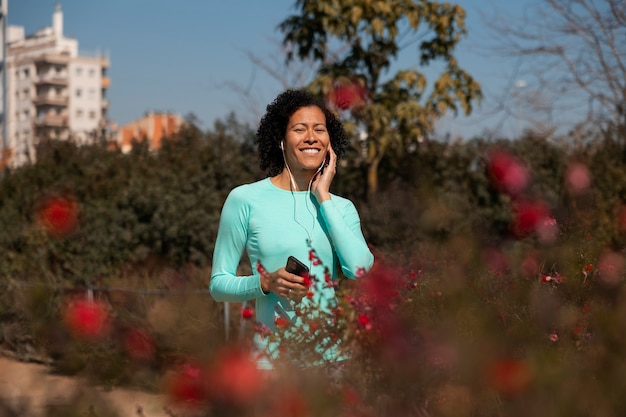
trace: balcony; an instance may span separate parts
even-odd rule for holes
[[[40,105],[63,106],[67,106],[69,102],[69,98],[66,96],[47,96],[41,95],[34,98],[33,102],[36,106]]]
[[[107,77],[103,76],[101,79],[101,88],[105,89],[110,87],[111,81],[109,77]]]
[[[68,127],[68,120],[67,116],[63,115],[46,115],[35,120],[35,126],[40,127]]]
[[[69,54],[44,54],[34,59],[35,66],[56,65],[67,65],[70,60]]]
[[[35,84],[38,85],[47,85],[64,86],[68,85],[68,80],[66,77],[52,76],[48,75],[44,75],[39,77],[35,80]]]
[[[109,107],[109,100],[104,98],[101,101],[101,108],[105,109]]]

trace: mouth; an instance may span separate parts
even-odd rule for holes
[[[308,154],[316,154],[320,152],[321,152],[321,150],[316,148],[307,148],[299,150],[303,153]]]

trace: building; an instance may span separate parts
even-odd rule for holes
[[[89,143],[101,135],[107,124],[107,111],[109,104],[105,95],[111,83],[106,74],[109,64],[109,58],[99,53],[78,54],[78,40],[63,35],[63,14],[58,3],[52,16],[52,26],[41,29],[26,37],[22,26],[8,26],[5,31],[6,41],[5,71],[6,81],[5,125],[2,145],[4,154],[9,156],[9,165],[14,167],[35,161],[35,147],[42,140],[50,139],[73,140],[80,144]]]
[[[144,117],[120,127],[117,132],[117,141],[122,151],[127,153],[132,147],[133,141],[149,141],[149,149],[160,149],[163,138],[170,138],[179,130],[183,123],[182,118],[176,114],[155,112],[148,112]]]

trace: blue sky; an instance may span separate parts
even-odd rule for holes
[[[80,51],[109,53],[111,62],[109,73],[112,83],[108,93],[110,104],[109,117],[120,125],[141,117],[147,110],[172,111],[184,116],[193,112],[207,129],[216,120],[234,111],[239,119],[255,125],[263,106],[283,89],[279,82],[254,66],[248,55],[252,53],[279,68],[277,42],[282,38],[276,26],[294,11],[294,0],[257,1],[253,0],[183,0],[176,2],[161,0],[117,0],[97,1],[75,0],[9,0],[8,24],[24,26],[27,34],[51,25],[52,15],[56,3],[60,3],[64,14],[64,35],[78,39]],[[498,13],[513,17],[521,13],[533,0],[519,0],[515,2],[499,2],[491,0],[458,0],[466,10],[469,35],[460,43],[457,55],[461,65],[482,84],[485,96],[482,104],[471,117],[447,117],[439,123],[437,134],[469,137],[486,129],[498,128],[506,135],[520,128],[520,123],[503,113],[491,114],[495,101],[510,84],[516,62],[489,53],[485,46],[489,36],[485,31],[484,15],[493,16]],[[244,103],[242,95],[233,89],[232,84],[250,89],[258,102],[254,109]],[[410,65],[418,61],[405,54],[400,62]]]

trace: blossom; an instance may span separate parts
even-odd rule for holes
[[[242,318],[247,320],[253,318],[254,316],[254,311],[251,307],[246,305],[242,309]]]
[[[488,383],[502,395],[509,397],[519,395],[528,389],[532,381],[532,373],[526,361],[521,359],[505,358],[496,361],[492,363],[488,371]]]
[[[281,316],[282,317],[276,317],[274,320],[276,326],[279,327],[287,327],[290,323],[289,319],[286,318]]]
[[[584,164],[579,162],[575,162],[570,164],[565,175],[566,181],[567,186],[572,192],[577,194],[581,193],[585,191],[590,188],[591,182],[591,176],[588,167]]]
[[[124,345],[126,350],[131,357],[135,359],[149,359],[153,358],[156,350],[152,337],[146,330],[137,328],[131,328],[124,333]]]
[[[207,385],[207,378],[206,371],[198,364],[191,362],[186,362],[181,364],[173,371],[167,375],[165,385],[166,394],[170,399],[176,403],[192,406],[200,406],[208,401],[209,393]]]
[[[77,204],[72,197],[62,196],[55,196],[44,199],[38,207],[37,214],[38,220],[46,232],[51,235],[58,237],[67,235],[76,229],[78,222],[78,217],[79,213]]]
[[[267,272],[265,268],[262,264],[260,260],[257,260],[256,267],[257,271],[261,276],[265,276],[267,273]]]
[[[488,156],[488,162],[487,167],[489,175],[492,181],[497,188],[508,194],[517,195],[526,188],[529,182],[529,174],[527,168],[516,158],[507,151],[502,149],[495,149],[490,152]]]
[[[514,206],[514,218],[512,228],[516,235],[523,237],[539,230],[544,224],[549,216],[549,212],[546,204],[540,201],[527,201],[523,200],[517,202]]]
[[[367,330],[370,330],[372,327],[372,325],[369,318],[366,314],[360,314],[357,319],[360,325]]]
[[[109,319],[108,316],[108,309],[100,302],[88,299],[79,299],[68,304],[64,313],[64,319],[71,332],[76,336],[88,339],[97,338],[105,334],[108,330]]]
[[[216,354],[213,366],[209,368],[209,395],[212,400],[234,405],[247,405],[253,403],[258,397],[263,389],[263,378],[255,363],[251,358],[249,353],[243,349],[232,347],[225,347]]]
[[[329,94],[329,101],[336,107],[341,110],[347,110],[351,108],[363,106],[367,98],[367,91],[365,87],[357,81],[343,81],[336,84]]]
[[[611,286],[615,286],[619,284],[623,277],[622,277],[625,267],[625,261],[621,254],[617,252],[610,252],[603,254],[598,265],[598,277],[603,284]]]

